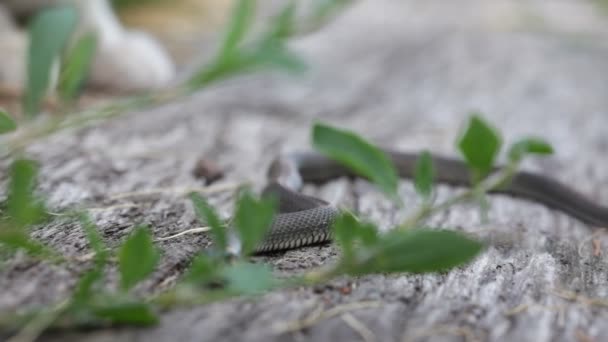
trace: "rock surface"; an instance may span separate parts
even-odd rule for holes
[[[608,134],[608,20],[591,1],[407,1],[371,0],[358,2],[322,31],[293,41],[293,47],[310,61],[310,73],[300,78],[270,74],[247,77],[217,85],[195,96],[150,110],[139,112],[73,133],[66,132],[31,147],[29,153],[42,164],[42,189],[53,207],[60,208],[80,203],[92,207],[116,207],[97,211],[94,217],[108,243],[118,244],[138,222],[149,223],[158,238],[197,226],[192,208],[182,195],[169,193],[111,200],[111,195],[156,189],[201,188],[205,182],[191,174],[201,157],[223,167],[227,176],[218,184],[250,181],[261,188],[269,161],[282,150],[309,148],[310,125],[318,119],[357,131],[377,143],[405,150],[427,149],[447,155],[455,155],[454,141],[468,114],[475,109],[501,129],[506,144],[523,135],[541,136],[555,146],[556,155],[528,162],[525,167],[560,179],[602,203],[608,204]],[[502,196],[492,196],[488,223],[482,223],[475,208],[460,205],[430,219],[429,225],[471,232],[487,243],[487,250],[471,264],[447,274],[374,276],[338,279],[322,287],[273,292],[255,300],[238,300],[168,312],[157,327],[146,329],[116,329],[44,335],[46,341],[334,341],[480,341],[600,341],[608,339],[606,302],[588,300],[608,297],[608,272],[605,246],[608,236],[563,214],[534,203]],[[51,302],[68,294],[77,274],[73,269],[30,262],[17,258],[0,271],[0,310]],[[388,228],[402,218],[394,206],[364,181],[339,180],[320,187],[306,187],[306,191],[347,206]],[[161,243],[164,255],[160,269],[141,289],[161,289],[171,284],[183,271],[191,257],[210,243],[203,234]],[[332,262],[338,253],[334,245],[300,249],[261,259],[280,273],[296,273]],[[89,252],[78,225],[59,221],[37,231],[36,235],[67,254],[78,255]],[[305,318],[322,308],[343,308],[298,332],[278,333],[282,323]],[[209,196],[225,215],[230,212],[231,193],[221,193]],[[400,191],[410,210],[417,204],[412,184],[404,179]],[[444,198],[461,190],[440,185],[437,197]]]

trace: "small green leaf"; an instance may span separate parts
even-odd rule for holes
[[[118,254],[119,258],[119,269],[121,277],[120,285],[123,290],[128,290],[142,280],[152,272],[153,272],[160,258],[160,254],[154,245],[146,227],[144,226],[138,226],[131,235],[121,247]]]
[[[209,257],[205,255],[198,255],[193,261],[188,271],[184,277],[184,281],[189,283],[203,285],[208,282],[216,278],[217,275],[220,268],[220,266],[216,261]]]
[[[266,40],[273,40],[282,41],[290,37],[294,32],[294,19],[296,6],[294,0],[289,0],[278,15],[272,19],[268,33],[266,35]]]
[[[265,67],[272,67],[296,74],[306,71],[308,67],[304,60],[297,55],[291,52],[281,45],[268,45],[262,47],[254,57],[252,61],[252,67],[256,67],[261,69]]]
[[[59,85],[59,92],[63,101],[69,101],[76,98],[81,87],[87,76],[91,64],[96,51],[97,43],[96,36],[92,34],[88,34],[81,37],[70,50],[63,64]]]
[[[14,131],[16,130],[17,126],[15,122],[9,114],[1,108],[0,109],[0,134],[3,134]]]
[[[107,305],[98,305],[93,308],[94,314],[98,317],[108,320],[113,323],[120,324],[124,324],[146,326],[157,324],[159,320],[156,314],[152,309],[149,304],[142,302],[126,302],[122,303],[119,303]]]
[[[469,121],[466,129],[458,141],[458,146],[469,166],[475,172],[476,182],[481,177],[485,176],[491,170],[493,166],[501,145],[501,140],[496,130],[477,115],[473,115]]]
[[[360,248],[354,244],[357,242],[362,242],[364,246],[369,247],[374,245],[378,240],[377,228],[373,224],[360,222],[356,217],[349,213],[342,213],[336,220],[333,225],[334,233],[336,242],[339,244],[342,251],[342,257],[348,264],[352,261],[356,252]]]
[[[351,268],[348,273],[355,275],[360,275],[374,273],[411,272],[415,273],[443,271],[466,263],[473,259],[482,249],[482,244],[454,231],[442,230],[414,229],[416,230],[396,230],[383,236],[374,249],[359,263]]]
[[[543,140],[538,138],[526,138],[521,140],[520,140],[513,144],[511,146],[508,153],[509,160],[512,162],[520,162],[524,156],[529,154],[548,155],[554,153],[552,146]]]
[[[34,194],[34,189],[37,181],[38,169],[36,163],[30,160],[20,159],[13,162],[10,172],[10,180],[9,191],[7,201],[7,212],[13,223],[21,227],[24,227],[32,224],[41,222],[45,215],[45,209],[42,203]]]
[[[228,283],[228,289],[240,294],[257,294],[270,289],[276,284],[276,282],[269,267],[265,265],[241,262],[230,266],[224,270],[223,274]]]
[[[36,241],[31,239],[26,231],[22,229],[16,228],[0,227],[0,243],[15,249],[21,249],[25,250],[28,254],[36,256],[50,254],[51,251],[44,245]]]
[[[208,224],[211,229],[211,233],[215,244],[215,248],[220,251],[225,251],[227,244],[227,236],[226,231],[218,215],[212,207],[198,194],[193,193],[189,195],[194,207],[199,221],[203,224]]]
[[[71,297],[71,305],[72,309],[79,310],[86,308],[91,301],[97,291],[97,287],[102,279],[104,266],[100,262],[96,262],[94,267],[86,272],[79,278]]]
[[[242,42],[251,24],[256,5],[256,1],[252,0],[239,0],[233,10],[229,24],[227,33],[224,39],[222,48],[220,54],[220,59],[223,59],[231,55],[236,53],[235,51],[240,43]]]
[[[77,17],[74,7],[53,7],[43,11],[34,18],[30,30],[30,39],[28,55],[28,71],[27,90],[24,100],[24,105],[26,113],[31,116],[38,114],[41,100],[49,89],[51,76],[51,71],[53,64],[56,61],[74,29]]]
[[[99,232],[97,227],[86,212],[82,212],[78,214],[79,222],[91,247],[95,253],[95,263],[93,267],[81,276],[72,295],[72,307],[80,309],[86,306],[94,295],[96,286],[102,278],[104,269],[107,263],[108,252],[102,237]]]
[[[352,132],[331,127],[321,123],[315,123],[312,136],[313,144],[317,150],[331,158],[347,166],[360,175],[368,178],[372,181],[383,191],[394,198],[397,198],[397,189],[398,179],[396,170],[392,162],[381,150],[369,143],[359,136]]]
[[[246,190],[240,197],[237,206],[234,222],[241,242],[243,255],[251,254],[262,240],[270,228],[273,220],[276,208],[276,202],[268,198],[256,199]]]
[[[417,193],[425,199],[429,198],[432,192],[433,188],[433,184],[435,175],[435,171],[432,158],[429,152],[425,150],[419,157],[416,163],[415,167],[414,178],[415,186]]]

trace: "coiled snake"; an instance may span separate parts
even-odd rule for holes
[[[256,251],[260,253],[297,248],[303,246],[324,242],[331,239],[331,224],[338,214],[338,209],[321,199],[304,195],[298,192],[304,182],[320,183],[342,176],[357,176],[352,171],[336,162],[316,152],[283,154],[273,161],[268,170],[268,183],[263,193],[277,196],[279,204],[278,212],[268,233]],[[509,184],[497,192],[533,200],[566,213],[591,226],[598,227],[608,227],[608,207],[602,206],[564,184],[541,174],[522,171],[516,173]],[[468,167],[463,161],[433,155],[436,181],[449,184],[470,186],[470,175]],[[412,179],[418,154],[397,152],[385,150],[387,154],[394,164],[400,177]]]

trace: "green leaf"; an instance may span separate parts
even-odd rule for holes
[[[396,170],[392,162],[381,150],[369,143],[359,136],[352,132],[331,127],[321,123],[315,123],[313,130],[313,143],[315,148],[322,153],[334,159],[350,168],[360,175],[368,178],[372,181],[384,192],[394,198],[397,198],[397,189],[398,179]]]
[[[160,254],[154,245],[146,227],[139,225],[121,247],[118,254],[119,258],[119,269],[121,277],[120,284],[122,289],[126,291],[148,276],[155,268],[160,258]]]
[[[95,34],[88,34],[81,37],[70,50],[63,64],[59,85],[59,91],[61,98],[65,101],[69,101],[76,98],[81,87],[86,78],[96,51],[97,41]]]
[[[301,73],[307,70],[307,65],[304,60],[297,55],[291,52],[281,45],[267,45],[262,47],[254,57],[251,62],[251,67],[259,67],[257,68],[272,67],[279,68],[295,74]]]
[[[474,172],[476,182],[481,177],[485,176],[492,168],[497,155],[500,149],[501,144],[501,140],[496,130],[488,124],[478,115],[472,115],[464,132],[461,136],[458,142],[458,146],[469,166]]]
[[[41,222],[45,215],[45,208],[41,201],[34,196],[34,189],[36,184],[38,172],[38,167],[34,161],[24,159],[20,159],[13,162],[10,172],[10,178],[9,191],[7,201],[7,212],[13,223],[20,227],[24,227],[32,224]]]
[[[247,255],[253,253],[270,228],[273,220],[276,209],[276,201],[269,198],[264,198],[258,199],[254,198],[250,192],[246,191],[240,197],[237,206],[234,222],[237,231],[241,242],[242,254]]]
[[[518,141],[511,145],[509,149],[508,155],[510,162],[520,162],[523,158],[525,156],[529,154],[548,155],[552,154],[554,151],[550,144],[541,139],[532,137],[533,138],[526,138]]]
[[[483,245],[479,242],[454,231],[442,230],[416,229],[412,230],[396,230],[383,236],[372,251],[355,266],[350,269],[348,273],[356,275],[375,273],[411,272],[415,273],[443,271],[466,263],[473,259],[482,249]]]
[[[296,5],[295,7],[295,2],[292,0],[285,5],[281,11],[277,16],[272,19],[268,33],[266,35],[266,40],[271,40],[282,41],[290,37],[294,32],[294,20]]]
[[[78,280],[71,298],[71,306],[73,310],[81,310],[87,307],[96,293],[96,288],[99,284],[103,274],[104,265],[99,262],[96,262],[94,267],[83,274]]]
[[[193,193],[189,195],[192,202],[199,221],[203,224],[208,224],[211,229],[211,233],[217,250],[224,251],[226,250],[227,242],[227,236],[226,231],[218,215],[212,207],[198,194]]]
[[[415,186],[417,193],[425,199],[429,198],[432,192],[433,188],[433,184],[435,175],[435,171],[432,158],[429,152],[425,150],[419,157],[416,163],[415,167],[414,176],[414,180]]]
[[[375,245],[378,240],[377,228],[373,224],[369,223],[360,222],[356,217],[349,213],[342,213],[336,220],[333,225],[333,228],[336,242],[338,243],[342,251],[342,258],[347,263],[353,262],[356,252],[361,248],[355,245],[356,242],[362,242],[364,247],[369,247]]]
[[[82,228],[89,243],[95,254],[94,258],[95,262],[93,268],[89,270],[81,276],[72,295],[72,307],[79,309],[86,306],[94,295],[96,286],[102,278],[104,269],[107,263],[108,253],[104,242],[99,232],[97,227],[92,221],[90,217],[86,212],[77,213]]]
[[[94,314],[98,317],[108,320],[113,323],[146,326],[157,324],[159,321],[158,317],[149,304],[142,302],[122,302],[124,303],[119,303],[107,305],[98,305],[93,308]]]
[[[15,122],[9,114],[1,108],[0,109],[0,134],[3,134],[14,131],[16,130],[17,126]]]
[[[36,241],[31,239],[26,231],[22,229],[16,228],[0,227],[0,243],[15,249],[21,249],[25,250],[28,254],[36,256],[54,254],[53,252],[49,250],[46,246]]]
[[[217,261],[205,255],[198,255],[193,261],[188,271],[184,277],[184,281],[189,283],[203,285],[212,280],[215,279],[219,272],[220,266]]]
[[[267,265],[255,264],[241,262],[230,266],[224,270],[223,274],[228,282],[228,289],[240,294],[258,294],[264,291],[271,289],[276,283],[271,271]]]
[[[219,57],[221,60],[235,53],[238,46],[243,40],[247,31],[250,27],[254,12],[255,11],[256,1],[252,0],[239,0],[233,10],[229,24],[227,33],[223,43]]]
[[[43,11],[34,18],[30,30],[30,39],[28,55],[28,71],[27,90],[24,100],[24,107],[27,114],[31,116],[38,114],[41,100],[49,89],[51,76],[51,71],[53,64],[56,61],[74,29],[77,17],[75,9],[71,7],[53,7]]]

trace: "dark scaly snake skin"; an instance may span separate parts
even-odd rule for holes
[[[275,195],[279,202],[279,213],[276,217],[268,234],[256,251],[262,253],[290,249],[328,241],[331,239],[331,224],[338,214],[337,208],[320,199],[300,194],[298,191],[304,182],[320,183],[342,176],[356,176],[353,172],[336,162],[316,153],[311,152],[282,155],[273,161],[268,171],[268,184],[264,191],[264,195]],[[593,227],[608,227],[608,207],[599,205],[592,200],[563,184],[544,175],[527,172],[518,172],[506,188],[495,191],[533,200],[566,213]],[[436,156],[433,157],[436,171],[436,181],[449,184],[470,186],[470,175],[466,164],[459,160]],[[396,152],[385,150],[395,165],[401,178],[412,178],[418,154]]]

